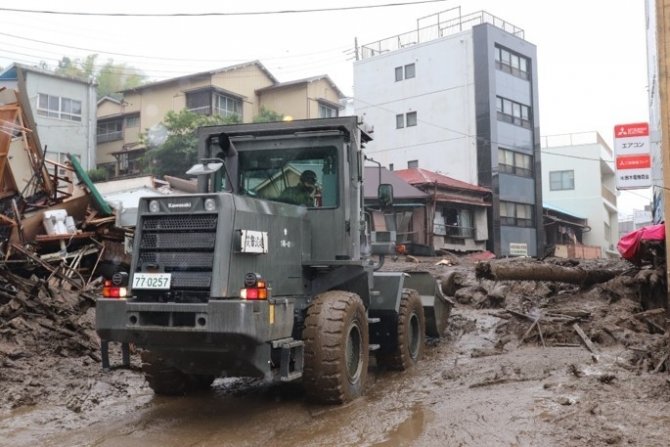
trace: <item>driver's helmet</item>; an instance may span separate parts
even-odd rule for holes
[[[300,177],[300,181],[305,184],[309,184],[312,185],[316,184],[317,180],[317,177],[315,172],[311,170],[306,170],[301,173]]]

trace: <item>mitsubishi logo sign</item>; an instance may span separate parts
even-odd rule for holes
[[[651,186],[651,159],[649,143],[649,128],[648,123],[634,123],[630,124],[620,124],[614,126],[614,149],[616,160],[616,185],[618,190],[637,189],[647,188]]]

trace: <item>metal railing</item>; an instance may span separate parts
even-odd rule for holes
[[[437,23],[421,27],[420,22],[428,17],[417,20],[417,29],[412,31],[400,34],[361,46],[361,59],[373,57],[389,51],[394,51],[412,45],[433,40],[470,29],[477,25],[488,23],[511,34],[524,39],[524,30],[510,23],[484,11],[475,12],[464,16],[460,15],[460,8],[454,8],[450,11],[458,10],[458,15],[454,18],[442,20],[439,13],[434,15],[437,19]]]
[[[541,136],[541,147],[546,148],[592,144],[600,144],[611,156],[612,150],[608,144],[597,131],[587,131],[585,132],[580,132],[564,134],[551,135]]]
[[[112,131],[114,132],[109,132],[105,133],[97,134],[96,141],[97,139],[97,143],[102,143],[119,140],[123,139],[123,131]]]
[[[464,239],[469,238],[473,238],[474,234],[475,228],[455,225],[446,225],[434,223],[433,226],[433,231],[435,235],[437,235],[455,238],[460,238]]]

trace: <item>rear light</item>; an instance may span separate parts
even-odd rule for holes
[[[248,273],[245,277],[244,282],[245,288],[240,289],[240,298],[247,300],[268,300],[268,294],[267,283],[258,273]]]
[[[112,298],[123,299],[128,296],[128,291],[127,287],[121,287],[113,285],[112,280],[105,280],[103,284],[103,294],[102,292],[104,298]]]

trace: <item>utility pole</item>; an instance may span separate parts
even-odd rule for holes
[[[656,0],[656,14],[658,62],[659,74],[660,114],[661,118],[660,123],[661,137],[661,153],[663,172],[663,213],[665,224],[666,276],[666,288],[670,281],[670,272],[667,253],[670,253],[670,131],[670,71],[670,55],[669,51],[670,45],[670,0]],[[670,295],[666,291],[666,308],[670,310]]]

